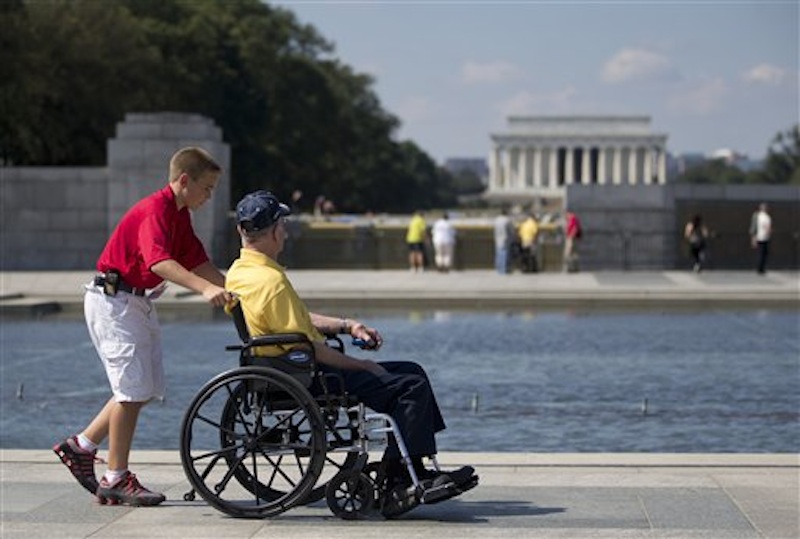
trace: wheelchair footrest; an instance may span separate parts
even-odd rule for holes
[[[478,476],[474,475],[467,481],[460,484],[453,482],[448,482],[438,485],[434,484],[427,488],[424,488],[420,497],[420,502],[427,505],[438,503],[457,496],[477,486],[478,482]]]

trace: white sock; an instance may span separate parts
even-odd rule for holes
[[[113,486],[124,476],[128,469],[117,470],[113,470],[109,469],[104,473],[104,478],[108,484],[108,485]]]
[[[77,435],[77,441],[80,448],[84,450],[89,452],[93,452],[97,449],[98,445],[93,442],[89,439],[82,433]]]

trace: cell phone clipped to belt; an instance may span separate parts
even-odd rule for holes
[[[116,296],[119,289],[120,279],[120,274],[114,270],[110,270],[105,273],[104,278],[104,283],[103,285],[105,294],[111,296]]]

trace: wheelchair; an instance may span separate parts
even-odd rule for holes
[[[226,346],[226,351],[239,351],[239,367],[222,373],[208,381],[195,396],[185,414],[181,428],[180,455],[183,468],[192,488],[183,498],[192,502],[198,493],[211,506],[233,517],[248,518],[267,518],[276,516],[296,506],[317,502],[324,498],[333,514],[347,520],[369,518],[379,510],[387,494],[386,479],[380,462],[368,462],[370,446],[384,446],[388,435],[394,436],[419,501],[425,504],[425,493],[414,470],[401,434],[394,420],[386,414],[372,412],[353,395],[348,395],[339,376],[317,370],[312,345],[305,335],[290,333],[251,337],[238,301],[229,310],[242,343]],[[287,344],[297,346],[283,356],[269,357],[256,355],[257,347]],[[343,351],[345,346],[338,337],[328,336],[327,344]],[[436,470],[439,464],[431,457]]]

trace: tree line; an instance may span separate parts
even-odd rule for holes
[[[699,184],[787,184],[800,185],[800,124],[775,135],[769,146],[766,158],[761,167],[748,171],[744,171],[732,164],[728,163],[721,159],[709,160],[689,168],[676,179],[677,182]]]
[[[252,190],[266,187],[285,199],[298,189],[310,200],[321,194],[335,202],[339,211],[410,211],[454,204],[456,181],[413,142],[395,140],[400,121],[383,108],[373,88],[374,80],[338,60],[333,46],[314,27],[300,23],[292,12],[254,0],[121,0],[110,2],[91,0],[1,0],[0,61],[0,165],[48,165],[71,166],[103,165],[106,157],[106,141],[127,112],[173,111],[199,113],[214,119],[232,150],[232,199]]]

